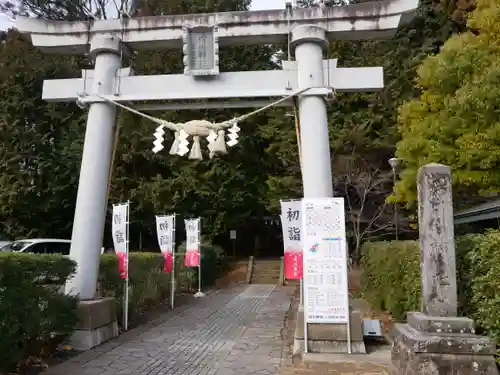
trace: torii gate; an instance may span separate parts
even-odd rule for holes
[[[105,222],[108,181],[111,165],[115,126],[116,105],[112,103],[218,98],[272,98],[288,96],[297,91],[299,108],[303,187],[305,197],[333,197],[326,100],[334,92],[376,91],[383,88],[383,71],[382,67],[364,68],[336,68],[336,60],[322,60],[329,39],[360,40],[392,37],[400,25],[412,18],[419,0],[384,0],[329,8],[316,8],[258,11],[147,17],[121,20],[97,20],[89,22],[46,21],[38,19],[18,18],[16,26],[20,32],[30,34],[33,45],[48,53],[83,54],[89,51],[95,62],[94,72],[84,72],[82,79],[45,80],[42,98],[48,101],[79,101],[89,104],[89,109],[73,228],[70,257],[78,263],[77,272],[68,290],[78,294],[82,300],[93,299],[95,295],[102,235]],[[284,43],[290,38],[290,45],[295,51],[296,61],[286,61],[282,71],[218,72],[218,46]],[[149,49],[185,49],[185,74],[146,76],[131,76],[131,69],[121,69],[121,55],[125,47],[138,51]],[[256,103],[245,101],[240,106],[254,106]],[[163,108],[186,108],[174,104]],[[86,88],[91,89],[82,97]]]

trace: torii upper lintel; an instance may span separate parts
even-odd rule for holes
[[[390,39],[399,27],[413,17],[419,0],[383,0],[328,8],[298,8],[289,13],[285,10],[274,10],[242,12],[224,12],[220,13],[143,17],[120,20],[104,20],[69,22],[65,21],[55,21],[17,17],[16,26],[19,32],[31,34],[33,45],[48,53],[82,54],[88,52],[89,44],[93,38],[104,35],[115,35],[134,50],[182,48],[183,28],[204,25],[212,26],[217,25],[220,46],[231,45],[266,44],[283,43],[291,30],[301,25],[312,24],[325,29],[327,39],[343,40]]]

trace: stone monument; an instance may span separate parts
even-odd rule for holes
[[[396,324],[394,330],[394,339],[391,356],[392,375],[462,375],[473,374],[494,375],[498,374],[493,355],[496,350],[496,343],[487,337],[475,335],[474,322],[469,318],[457,316],[457,292],[451,176],[450,167],[439,164],[427,164],[420,169],[418,175],[419,227],[421,266],[421,312],[409,312],[407,316],[407,324]]]

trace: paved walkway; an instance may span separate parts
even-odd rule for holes
[[[71,375],[254,375],[274,375],[279,373],[284,343],[281,338],[284,319],[290,303],[290,288],[277,288],[273,285],[247,285],[214,292],[184,308],[176,309],[159,324],[131,338],[108,344],[86,353],[60,366],[55,367],[51,373],[63,373]]]

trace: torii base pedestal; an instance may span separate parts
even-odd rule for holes
[[[409,312],[407,324],[396,324],[394,330],[394,340],[391,353],[391,375],[499,375],[494,358],[496,343],[488,337],[474,335],[474,323],[471,319],[460,317],[431,317],[419,312]]]
[[[96,299],[85,301],[81,301],[78,306],[78,312],[79,322],[76,327],[75,331],[71,337],[70,344],[75,350],[85,351],[90,349],[118,336],[119,332],[116,314],[116,301],[112,298],[96,298]]]

